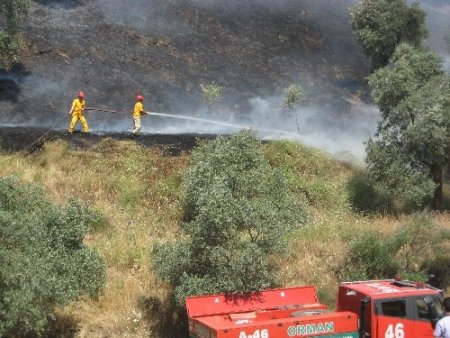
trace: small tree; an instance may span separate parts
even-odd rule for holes
[[[202,92],[203,99],[207,106],[210,114],[212,113],[212,106],[221,100],[223,93],[224,88],[223,87],[213,83],[205,85],[201,84],[200,83],[200,87]]]
[[[362,45],[366,53],[371,59],[374,70],[375,69],[386,66],[389,62],[390,58],[398,45],[402,42],[406,42],[416,46],[420,46],[421,41],[427,34],[425,27],[425,13],[416,3],[409,6],[406,0],[363,0],[362,4],[356,6],[351,9],[352,27],[358,39]]]
[[[35,186],[23,184],[12,178],[2,178],[0,182],[0,337],[29,333],[42,334],[56,305],[63,306],[85,294],[93,297],[97,295],[104,284],[105,272],[104,264],[98,255],[83,244],[85,234],[97,219],[96,214],[72,200],[65,208],[58,208],[45,198],[42,190]]]
[[[293,109],[298,105],[306,101],[306,96],[301,86],[293,84],[286,88],[285,92],[284,105],[288,108],[286,109],[291,110]]]
[[[193,166],[187,171],[185,179],[184,218],[181,228],[182,232],[177,242],[157,245],[153,249],[154,267],[158,274],[172,285],[179,305],[183,304],[186,296],[191,295],[222,292],[236,294],[240,294],[273,286],[276,282],[276,268],[270,256],[281,253],[287,244],[287,235],[295,228],[305,221],[305,208],[298,198],[290,193],[284,176],[278,171],[271,168],[262,151],[260,143],[252,132],[245,131],[228,138],[221,137],[196,149],[192,154]]]
[[[303,90],[303,88],[298,85],[294,84],[291,85],[285,89],[285,95],[283,105],[284,103],[284,108],[285,108],[292,114],[293,111],[295,107],[305,102],[306,100],[306,96]],[[300,133],[300,128],[297,114],[295,114],[295,118],[298,132]]]
[[[30,0],[2,0],[0,4],[0,14],[5,17],[6,25],[6,30],[0,29],[0,67],[9,70],[19,59],[19,55],[21,38],[19,34],[19,24],[21,16],[28,11],[30,4]]]
[[[443,173],[450,163],[450,77],[443,73],[441,59],[433,53],[401,44],[392,58],[393,67],[379,70],[370,76],[369,81],[373,98],[381,110],[382,118],[378,126],[378,132],[375,139],[370,139],[367,144],[367,159],[370,178],[381,185],[386,191],[418,206],[422,205],[426,198],[433,198],[432,207],[436,210],[442,210],[442,197]]]

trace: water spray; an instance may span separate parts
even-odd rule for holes
[[[149,115],[179,119],[215,124],[240,129],[253,129],[264,132],[269,132],[281,134],[288,135],[298,138],[298,135],[294,133],[282,130],[267,128],[261,128],[238,124],[230,123],[229,122],[213,120],[209,119],[190,116],[181,115],[173,114],[166,112],[156,112],[150,111],[152,112],[145,111],[144,114]],[[124,111],[110,110],[94,108],[86,108],[85,110],[114,113],[121,114],[125,114],[129,115],[132,114]]]

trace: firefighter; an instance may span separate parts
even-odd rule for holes
[[[134,127],[132,133],[134,136],[138,136],[141,129],[141,116],[144,115],[144,110],[143,101],[144,97],[141,95],[137,95],[136,98],[136,103],[135,103],[132,115],[133,115]]]
[[[84,98],[85,96],[83,92],[79,91],[77,95],[77,98],[74,99],[70,110],[69,113],[72,117],[69,127],[69,133],[73,133],[76,124],[79,120],[82,127],[82,131],[83,133],[87,133],[89,132],[89,128],[87,122],[87,121],[83,114],[85,107],[85,102]]]
[[[443,302],[444,311],[446,312],[444,317],[440,319],[437,323],[433,334],[435,338],[450,338],[450,297],[446,297]]]

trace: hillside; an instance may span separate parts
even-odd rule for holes
[[[52,200],[59,204],[67,202],[71,198],[77,198],[101,213],[103,219],[86,240],[87,244],[98,251],[105,260],[107,267],[107,285],[98,300],[81,300],[59,311],[50,336],[59,337],[137,337],[158,338],[181,337],[179,325],[185,325],[167,303],[169,288],[155,276],[150,268],[151,260],[149,249],[153,243],[172,240],[178,236],[181,208],[181,186],[185,169],[189,166],[190,150],[184,150],[174,154],[170,145],[166,147],[141,146],[133,140],[118,140],[104,138],[87,147],[75,148],[67,140],[57,139],[49,142],[41,149],[28,156],[18,153],[0,155],[0,176],[14,175],[25,181],[34,182],[44,187]],[[321,300],[333,308],[337,283],[336,274],[348,249],[349,241],[358,233],[376,229],[387,236],[408,220],[408,216],[397,217],[386,215],[365,215],[354,212],[349,202],[347,185],[350,178],[357,174],[357,170],[335,160],[326,153],[291,142],[279,141],[263,144],[264,151],[272,166],[283,168],[300,199],[307,195],[310,218],[305,227],[298,229],[292,237],[289,257],[276,258],[280,266],[279,276],[285,286],[312,284],[317,286]],[[450,230],[450,218],[448,214],[434,216],[436,223]]]
[[[56,204],[63,204],[71,198],[79,199],[100,213],[102,221],[85,242],[100,253],[107,265],[107,285],[98,300],[83,299],[58,311],[49,337],[85,338],[120,337],[172,338],[181,336],[178,325],[186,326],[179,313],[173,312],[168,302],[169,288],[153,274],[149,249],[153,243],[177,239],[181,213],[181,190],[184,172],[190,163],[191,150],[202,140],[214,139],[218,134],[232,133],[245,126],[258,130],[263,149],[271,164],[286,173],[299,198],[307,198],[310,220],[291,237],[290,257],[275,257],[280,266],[279,276],[285,286],[312,284],[317,286],[320,298],[330,307],[334,306],[338,271],[355,235],[375,229],[388,237],[411,217],[407,215],[366,214],[355,211],[349,197],[349,181],[360,173],[354,158],[363,161],[364,143],[375,132],[378,110],[370,102],[365,79],[371,67],[352,33],[347,9],[359,0],[126,0],[36,0],[22,25],[25,47],[22,63],[10,72],[0,72],[0,177],[15,175],[21,180],[42,185]],[[136,93],[143,93],[147,110],[167,113],[174,117],[144,116],[144,135],[138,139],[130,138],[131,118],[125,115],[102,112],[86,112],[92,133],[88,135],[66,133],[67,118],[39,142],[35,142],[67,113],[75,92],[81,89],[86,93],[88,107],[126,111],[130,110]],[[428,43],[448,58],[448,51],[443,43],[449,10],[448,0],[428,0],[423,2],[431,16],[428,24],[433,30]],[[301,85],[308,94],[307,104],[288,114],[282,107],[285,88],[293,83]],[[209,112],[201,97],[200,85],[213,82],[225,88],[223,100]],[[440,227],[450,230],[450,214],[430,215]],[[209,121],[188,120],[179,117],[205,118]],[[450,193],[446,185],[445,198],[448,205]]]
[[[272,1],[264,0],[229,1],[129,0],[36,0],[22,24],[25,46],[22,63],[9,73],[0,73],[0,126],[48,127],[67,111],[76,91],[81,89],[86,92],[88,107],[130,111],[136,91],[144,94],[146,109],[184,116],[205,117],[212,120],[261,129],[270,128],[290,133],[289,137],[334,153],[348,150],[358,157],[363,158],[363,142],[374,133],[379,112],[369,103],[365,80],[369,70],[369,63],[352,33],[348,9],[358,0],[327,1],[289,0]],[[144,119],[144,132],[154,134],[199,133],[206,134],[235,132],[238,128],[225,124],[160,117]],[[427,0],[421,4],[428,13],[427,25],[430,31],[429,45],[449,60],[444,38],[448,32],[448,6],[445,1]],[[131,120],[125,116],[90,111],[87,115],[93,133],[123,132],[131,129]],[[281,109],[285,89],[291,84],[302,85],[309,101],[292,114],[287,114]],[[224,87],[224,97],[210,115],[201,97],[200,85],[213,82]],[[274,139],[287,136],[279,133],[260,131],[261,137]]]
[[[144,93],[146,109],[223,121],[256,128],[271,128],[290,132],[291,136],[334,151],[357,150],[361,154],[361,143],[374,131],[377,112],[363,102],[367,97],[364,78],[369,71],[369,63],[351,32],[348,8],[354,1],[299,1],[285,0],[274,2],[262,0],[242,1],[143,1],[67,0],[61,1],[36,0],[22,27],[27,47],[21,63],[12,73],[0,74],[0,124],[8,126],[49,126],[67,111],[76,91],[82,89],[87,93],[87,106],[118,110],[131,110],[135,92]],[[143,120],[145,133],[229,133],[237,129],[223,124],[193,122],[176,119],[155,117]],[[131,129],[131,119],[120,115],[89,112],[87,116],[92,132],[123,132]],[[285,88],[294,83],[301,85],[308,94],[308,106],[295,116],[283,113],[281,107]],[[213,82],[224,87],[224,96],[211,115],[202,100],[200,85]],[[263,132],[260,136],[279,139],[280,134]],[[301,127],[301,135],[297,132],[296,119]]]

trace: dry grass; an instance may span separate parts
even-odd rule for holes
[[[86,242],[101,254],[107,265],[107,283],[103,293],[98,300],[81,300],[63,309],[58,309],[58,318],[67,325],[58,324],[67,332],[76,332],[75,337],[159,337],[155,329],[165,312],[168,292],[167,287],[159,282],[150,270],[150,247],[157,241],[175,239],[181,214],[179,193],[183,172],[188,165],[189,155],[185,154],[175,157],[167,157],[158,149],[143,148],[130,141],[117,141],[107,139],[91,150],[78,151],[70,150],[65,142],[57,141],[48,144],[43,151],[27,157],[17,154],[0,156],[0,176],[16,175],[23,180],[39,183],[47,189],[52,199],[57,203],[64,203],[71,198],[79,198],[99,211],[104,219],[101,226],[86,238]],[[275,259],[281,265],[280,278],[286,286],[304,284],[315,284],[324,302],[332,306],[337,285],[335,273],[347,249],[346,243],[356,232],[373,227],[389,234],[402,220],[389,217],[364,217],[351,211],[346,199],[345,185],[352,172],[351,167],[337,163],[325,154],[306,148],[283,144],[279,145],[266,145],[265,150],[273,165],[285,165],[295,187],[301,190],[305,183],[300,177],[307,176],[308,189],[318,187],[313,197],[317,203],[310,203],[310,222],[296,232],[288,257]],[[450,229],[450,214],[436,215],[436,221]]]

